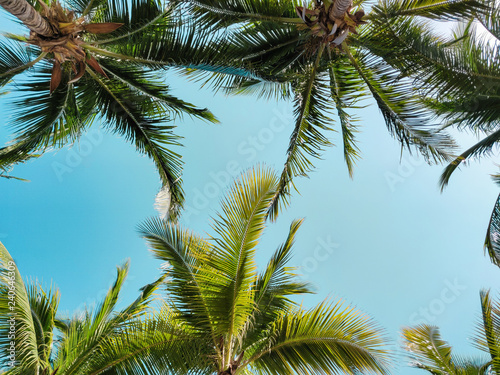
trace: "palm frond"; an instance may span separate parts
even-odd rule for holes
[[[216,27],[220,29],[226,28],[233,24],[242,22],[255,21],[266,21],[280,23],[286,23],[297,24],[303,22],[296,16],[295,9],[295,5],[301,5],[294,1],[272,0],[260,0],[256,1],[244,0],[187,0],[183,2],[196,19],[205,27]]]
[[[33,48],[27,48],[16,41],[8,41],[0,40],[0,87],[5,85],[7,83],[15,76],[24,72],[30,68],[43,58],[46,54],[42,54],[38,51]]]
[[[356,108],[356,103],[366,95],[363,82],[356,73],[352,65],[347,62],[343,59],[337,59],[331,65],[329,69],[331,95],[335,103],[341,127],[341,132],[343,141],[344,157],[348,170],[350,176],[353,176],[355,162],[360,158],[360,151],[356,143],[355,135],[358,131],[356,124],[359,119],[349,114],[345,109],[352,108]]]
[[[290,310],[296,303],[291,300],[289,296],[312,293],[311,286],[306,282],[298,281],[294,272],[297,268],[286,266],[292,256],[291,252],[295,240],[295,236],[303,221],[304,220],[294,220],[291,225],[287,239],[275,252],[268,263],[264,271],[258,276],[251,290],[255,290],[254,299],[255,307],[251,317],[248,320],[244,331],[241,345],[244,350],[255,343],[264,330],[283,313]]]
[[[217,122],[213,114],[206,109],[200,109],[189,103],[183,101],[169,94],[167,85],[160,83],[161,76],[157,73],[139,68],[130,64],[119,63],[111,60],[104,60],[101,65],[103,69],[109,76],[126,85],[129,89],[137,92],[164,106],[165,111],[173,113],[174,115],[181,116],[185,114],[212,122]]]
[[[181,159],[180,155],[166,148],[179,145],[178,138],[173,132],[174,126],[160,124],[167,120],[159,103],[151,97],[143,95],[116,78],[104,80],[88,69],[91,79],[85,80],[85,85],[81,85],[81,95],[95,101],[96,106],[107,121],[105,126],[110,130],[123,136],[135,145],[137,150],[152,159],[156,166],[163,184],[168,186],[172,196],[171,216],[176,216],[184,200],[182,189],[180,185]]]
[[[51,353],[54,342],[54,332],[56,316],[59,304],[60,294],[58,290],[53,291],[51,287],[48,292],[45,292],[40,284],[33,280],[29,286],[28,284],[27,291],[34,325],[37,336],[37,344],[39,360],[44,368],[50,368]]]
[[[86,127],[93,119],[93,108],[79,106],[76,100],[75,92],[71,84],[63,85],[49,96],[50,67],[45,66],[42,70],[36,73],[29,82],[22,84],[18,90],[25,94],[13,101],[15,119],[12,125],[16,131],[13,143],[0,149],[0,166],[8,167],[16,163],[23,162],[32,157],[38,156],[39,152],[43,152],[52,147],[58,148],[68,142],[75,141]]]
[[[91,358],[85,368],[85,374],[94,375],[111,371],[115,374],[126,375],[145,375],[165,373],[188,373],[197,374],[206,369],[208,365],[201,354],[210,344],[195,338],[190,332],[182,329],[177,323],[177,318],[174,312],[166,307],[160,311],[150,313],[142,320],[137,320],[115,337],[102,343],[100,352]]]
[[[486,352],[491,356],[491,370],[495,373],[500,370],[500,305],[492,301],[489,290],[481,290],[480,295],[482,314],[482,319],[477,328],[477,333],[475,339],[475,343],[477,348]]]
[[[375,5],[376,13],[381,10],[390,18],[401,16],[416,16],[425,17],[430,19],[454,21],[460,21],[477,16],[478,14],[485,13],[490,9],[492,2],[483,0],[406,0],[387,1],[387,0]],[[372,19],[375,16],[370,15]]]
[[[410,150],[415,147],[429,162],[436,162],[445,161],[451,158],[450,151],[454,151],[455,143],[446,133],[436,131],[429,122],[431,115],[422,104],[420,100],[413,92],[413,87],[411,83],[402,81],[394,84],[398,74],[392,67],[383,63],[377,58],[371,58],[361,55],[357,58],[348,52],[351,61],[373,96],[384,118],[389,131],[400,143],[402,147]]]
[[[405,328],[402,330],[403,342],[403,346],[412,360],[411,365],[415,367],[424,369],[436,375],[453,374],[459,374],[452,357],[452,348],[446,341],[442,340],[438,327],[426,325],[421,325],[411,328]]]
[[[285,314],[277,320],[271,329],[263,334],[262,340],[253,347],[248,349],[248,357],[242,365],[250,365],[252,369],[265,374],[285,373],[324,374],[343,372],[349,374],[354,374],[365,371],[382,374],[387,374],[388,353],[385,347],[385,340],[381,331],[370,319],[350,306],[344,306],[341,301],[331,305],[325,301],[316,307],[308,311],[300,309]]]
[[[442,191],[446,186],[454,171],[465,161],[473,157],[477,158],[483,156],[488,155],[492,152],[492,148],[500,141],[500,130],[497,130],[469,148],[465,151],[448,165],[444,170],[440,178],[440,182],[439,183]]]
[[[275,194],[277,183],[277,176],[271,169],[264,167],[259,167],[250,170],[239,178],[229,190],[221,204],[221,211],[214,220],[213,228],[216,234],[212,239],[214,243],[213,251],[206,259],[208,276],[218,287],[217,293],[221,296],[220,305],[215,318],[219,323],[218,329],[227,334],[230,339],[238,334],[243,328],[254,307],[252,294],[249,290],[256,276],[256,267],[254,259],[254,254],[260,237],[265,227],[266,213]]]
[[[328,101],[329,87],[323,82],[323,78],[317,73],[323,49],[320,49],[314,63],[306,71],[303,78],[295,89],[295,115],[296,121],[287,152],[287,156],[276,193],[268,213],[271,220],[276,220],[280,207],[287,204],[287,198],[290,194],[290,186],[294,177],[299,176],[305,176],[314,167],[308,156],[319,158],[321,150],[332,143],[323,135],[321,131],[332,130],[331,125],[332,120],[329,116],[329,105]]]
[[[500,267],[500,194],[494,206],[489,223],[484,245],[484,248],[488,255],[492,263]]]
[[[139,227],[139,232],[147,241],[155,257],[166,262],[164,270],[168,278],[166,286],[171,299],[186,321],[195,329],[212,336],[215,343],[215,337],[212,332],[213,317],[211,301],[205,295],[206,289],[210,290],[210,285],[204,285],[198,272],[201,266],[200,255],[211,251],[211,245],[206,241],[198,236],[183,229],[179,226],[157,218],[151,218]]]
[[[30,298],[16,264],[7,250],[1,242],[0,245],[0,354],[0,368],[19,367],[24,371],[32,371],[35,373],[40,369],[41,365],[39,361],[38,344],[38,339],[30,304]],[[11,358],[11,342],[14,342],[15,355]]]

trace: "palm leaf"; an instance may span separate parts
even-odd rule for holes
[[[455,374],[459,374],[452,358],[452,350],[450,345],[441,338],[438,327],[426,325],[421,325],[413,328],[404,328],[402,332],[404,348],[408,351],[410,356],[413,361],[411,366],[424,369],[436,375]]]
[[[500,194],[496,201],[488,226],[488,228],[484,245],[485,251],[489,256],[492,263],[500,267]]]
[[[430,114],[421,103],[418,97],[412,94],[413,88],[411,82],[399,82],[396,87],[393,83],[397,76],[397,72],[390,66],[382,64],[379,59],[368,59],[362,54],[358,59],[348,52],[349,58],[373,96],[385,120],[387,126],[392,135],[399,141],[402,147],[409,150],[413,147],[418,149],[421,154],[429,161],[438,162],[451,159],[450,153],[455,147],[453,140],[445,133],[435,131],[429,123]]]
[[[405,16],[419,16],[438,20],[461,21],[465,19],[474,17],[478,14],[485,13],[489,9],[491,4],[488,1],[476,0],[399,0],[397,1],[384,1],[382,7],[386,15],[390,17]],[[379,5],[374,8],[381,7]]]
[[[223,333],[227,334],[229,342],[242,330],[254,307],[252,293],[248,292],[256,276],[255,268],[254,255],[259,239],[265,227],[266,213],[276,192],[277,178],[274,172],[267,168],[262,167],[250,170],[237,181],[230,189],[222,203],[222,212],[218,214],[214,221],[213,228],[217,236],[212,238],[214,245],[213,251],[206,259],[207,266],[213,269],[208,275],[212,283],[217,282],[218,289],[216,293],[222,297],[215,318],[218,322],[218,329]]]
[[[453,173],[461,164],[463,162],[472,157],[479,157],[490,154],[492,151],[492,149],[497,143],[500,139],[500,130],[497,130],[469,148],[465,151],[448,165],[443,172],[440,178],[440,184],[442,191],[448,183],[450,178]]]
[[[329,69],[331,95],[334,100],[340,122],[343,142],[344,157],[350,176],[353,176],[355,162],[360,158],[360,151],[356,143],[355,135],[358,131],[355,123],[360,120],[347,113],[346,108],[356,108],[355,104],[366,95],[364,86],[362,81],[357,75],[351,64],[347,64],[345,60],[337,59],[331,65]]]
[[[210,289],[210,285],[204,285],[199,275],[200,261],[200,253],[211,252],[211,245],[201,238],[180,228],[179,226],[157,218],[148,220],[139,227],[140,234],[147,239],[152,252],[159,259],[166,262],[165,272],[168,277],[167,289],[177,309],[181,312],[183,317],[193,328],[211,336],[215,343],[215,337],[212,331],[213,318],[211,301],[206,299],[205,290]]]
[[[332,130],[329,123],[333,122],[329,116],[328,109],[327,89],[318,74],[318,69],[320,62],[323,49],[318,52],[314,65],[310,66],[303,78],[296,89],[295,106],[295,113],[296,121],[294,130],[292,134],[287,152],[287,157],[274,199],[268,213],[271,220],[276,220],[280,206],[287,204],[287,198],[290,194],[290,185],[294,177],[306,175],[312,168],[312,164],[307,156],[319,157],[322,149],[330,144],[329,140],[320,132],[323,130]]]
[[[22,370],[26,371],[29,370],[35,373],[40,369],[41,365],[39,359],[37,335],[30,304],[30,298],[16,264],[2,243],[0,243],[0,349],[0,364],[1,368],[22,366]],[[20,362],[10,365],[11,361],[9,349],[11,346],[11,342],[15,342],[15,360]],[[13,331],[10,326],[15,328]]]
[[[30,68],[43,58],[46,54],[41,54],[33,48],[27,48],[23,46],[18,42],[14,41],[6,41],[0,40],[0,86],[3,86],[11,80],[15,76],[22,73]]]
[[[254,299],[255,308],[245,327],[241,344],[243,349],[252,345],[259,339],[262,332],[279,317],[282,313],[290,310],[296,303],[291,300],[289,296],[312,293],[310,285],[306,282],[301,282],[296,279],[297,275],[293,272],[296,268],[286,266],[290,259],[293,245],[295,241],[295,236],[303,221],[304,220],[294,220],[291,225],[287,239],[275,252],[268,263],[266,269],[258,276],[251,290],[255,290]]]
[[[384,347],[384,339],[378,327],[365,316],[350,306],[344,306],[341,301],[334,304],[324,302],[309,311],[299,310],[287,313],[277,320],[269,332],[264,333],[261,342],[246,351],[250,353],[242,365],[249,365],[258,372],[268,374],[282,373],[325,374],[341,372],[352,374],[368,371],[383,374],[387,373],[387,353]]]
[[[97,107],[107,121],[106,125],[108,129],[123,136],[130,142],[134,143],[137,150],[152,159],[156,166],[163,184],[168,186],[172,195],[171,216],[175,217],[184,199],[182,189],[179,184],[181,168],[180,155],[171,151],[166,147],[179,145],[178,138],[173,132],[173,126],[159,124],[166,120],[159,104],[153,99],[133,90],[117,78],[104,80],[88,69],[89,75],[93,78],[87,80],[81,88],[81,95],[95,101]]]
[[[49,96],[50,67],[46,66],[41,71],[36,73],[29,82],[22,85],[19,89],[24,95],[13,100],[15,118],[13,126],[16,131],[13,143],[0,149],[0,166],[8,167],[16,163],[23,162],[32,157],[38,156],[38,152],[43,152],[52,147],[62,147],[66,142],[76,140],[84,129],[93,119],[92,107],[84,107],[77,104],[73,85],[65,84]]]
[[[482,314],[482,320],[479,326],[478,325],[475,343],[479,349],[489,353],[491,360],[491,368],[492,372],[497,373],[500,369],[500,311],[498,303],[493,303],[490,297],[490,292],[487,290],[481,290],[480,294]]]

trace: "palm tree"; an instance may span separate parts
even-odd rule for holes
[[[430,64],[438,64],[427,47],[427,43],[438,44],[444,41],[431,33],[431,26],[421,20],[458,20],[469,19],[477,12],[483,11],[487,5],[480,0],[460,0],[449,2],[434,0],[379,0],[366,16],[362,7],[365,1],[337,0],[292,1],[276,0],[263,1],[249,0],[183,0],[184,6],[200,26],[226,33],[232,47],[227,54],[253,74],[228,76],[220,73],[193,72],[209,82],[217,89],[223,88],[232,93],[253,93],[264,97],[294,98],[295,123],[277,193],[269,213],[271,218],[276,216],[280,203],[286,203],[293,177],[306,174],[314,167],[309,157],[320,157],[323,148],[332,144],[325,132],[334,129],[332,115],[335,110],[339,119],[345,159],[350,175],[359,154],[356,138],[358,119],[350,113],[351,109],[359,108],[359,101],[370,95],[381,110],[390,133],[405,147],[415,146],[429,161],[449,160],[453,142],[448,136],[432,127],[431,112],[426,109],[413,87],[412,80],[422,73],[422,60]]]
[[[116,280],[100,303],[93,309],[87,308],[70,319],[58,317],[59,291],[55,289],[44,291],[38,282],[34,281],[25,285],[15,263],[1,242],[0,245],[0,369],[6,370],[5,374],[14,375],[48,375],[133,374],[148,374],[147,369],[158,367],[164,368],[181,373],[185,367],[185,362],[191,360],[190,354],[193,349],[188,340],[184,340],[178,335],[179,329],[173,324],[170,312],[166,310],[157,313],[154,320],[146,312],[163,278],[142,288],[140,296],[132,303],[120,311],[114,311],[122,287],[128,272],[128,264],[118,267]],[[167,355],[168,360],[162,359],[159,353],[163,356]]]
[[[452,351],[452,347],[441,338],[438,327],[426,325],[403,329],[402,333],[404,349],[409,353],[412,367],[423,369],[434,375],[477,375],[500,374],[500,304],[492,302],[489,291],[482,290],[480,294],[482,314],[482,319],[477,329],[477,333],[474,342],[476,347],[488,354],[488,358],[456,356]]]
[[[446,47],[439,50],[439,46],[432,42],[429,48],[433,53],[436,64],[426,64],[424,69],[418,80],[418,88],[427,98],[426,103],[436,114],[445,120],[445,126],[471,130],[483,138],[463,152],[448,165],[443,172],[440,180],[441,190],[446,187],[453,173],[469,160],[491,155],[494,147],[500,140],[500,56],[497,51],[500,40],[500,12],[498,7],[492,7],[488,11],[476,14],[475,22],[456,30],[453,38]],[[500,267],[500,196],[499,196],[492,213],[485,241],[485,249],[493,263]],[[478,33],[478,24],[482,25],[486,35]],[[496,174],[492,176],[495,182],[500,183],[500,174]]]
[[[190,365],[202,374],[232,375],[237,374],[326,374],[342,372],[350,374],[369,372],[383,374],[387,372],[388,353],[384,348],[385,342],[384,336],[370,318],[342,302],[323,302],[307,311],[293,301],[292,297],[311,292],[310,287],[296,278],[293,268],[287,266],[298,229],[303,220],[293,220],[286,240],[277,249],[262,272],[257,272],[255,259],[258,243],[266,224],[266,213],[279,186],[279,177],[268,168],[258,168],[249,171],[233,184],[222,204],[221,212],[213,220],[214,237],[204,238],[173,223],[156,218],[146,221],[140,228],[141,234],[146,238],[155,257],[165,262],[163,267],[166,279],[167,298],[165,304],[174,311],[178,325],[184,328],[200,351],[195,362]]]
[[[158,170],[163,185],[170,196],[173,214],[179,209],[184,199],[180,180],[181,166],[180,155],[173,151],[173,147],[178,146],[180,137],[174,132],[174,125],[167,123],[184,114],[215,122],[214,116],[207,109],[200,109],[171,95],[161,75],[167,66],[207,62],[218,55],[210,51],[207,37],[184,24],[180,28],[181,18],[174,16],[171,6],[166,7],[154,0],[135,0],[129,3],[117,0],[68,0],[64,6],[55,0],[51,1],[1,0],[0,5],[17,17],[29,30],[29,36],[6,34],[6,38],[0,40],[0,83],[2,87],[14,80],[13,118],[14,142],[0,149],[0,167],[5,168],[54,147],[61,147],[76,140],[98,118],[102,118],[105,129],[123,136],[141,152],[153,160]]]

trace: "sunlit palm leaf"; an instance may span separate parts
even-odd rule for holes
[[[500,307],[498,303],[491,300],[489,290],[482,290],[480,294],[482,315],[482,319],[481,324],[478,325],[475,343],[478,348],[488,353],[491,358],[491,368],[492,372],[497,373],[500,369]]]
[[[451,347],[446,341],[442,340],[441,336],[437,327],[426,325],[421,325],[413,328],[403,328],[402,335],[404,340],[403,344],[404,348],[408,351],[411,358],[413,360],[412,365],[416,367],[424,369],[434,374],[459,374],[452,358],[452,351]]]
[[[39,370],[41,366],[40,359],[38,355],[38,339],[31,309],[30,303],[30,299],[21,276],[14,261],[2,243],[0,243],[0,349],[0,367],[8,367],[17,368],[21,364],[22,370],[35,372]],[[15,353],[14,358],[10,358],[10,353],[11,342],[15,342]],[[10,366],[11,360],[17,361]]]
[[[324,374],[342,372],[350,374],[367,371],[371,371],[382,374],[387,373],[388,360],[383,349],[384,339],[375,324],[368,318],[352,307],[343,305],[341,301],[334,304],[324,302],[309,311],[299,310],[285,314],[279,318],[256,346],[248,348],[249,358],[244,362],[259,372],[267,374],[283,373]]]

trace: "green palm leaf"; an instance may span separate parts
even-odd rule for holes
[[[296,93],[295,102],[295,115],[296,119],[295,128],[291,137],[287,153],[287,158],[281,175],[276,194],[268,213],[269,217],[273,220],[277,218],[279,207],[287,204],[287,198],[290,194],[290,185],[294,177],[306,175],[312,168],[312,164],[307,156],[319,157],[319,152],[325,147],[331,144],[329,140],[320,132],[326,130],[332,130],[330,124],[332,120],[329,116],[328,101],[327,97],[328,93],[327,87],[318,75],[318,69],[322,53],[320,49],[313,65],[309,69],[295,89]]]
[[[0,243],[0,346],[2,350],[0,352],[0,367],[19,367],[20,362],[24,370],[29,370],[35,372],[39,370],[41,366],[38,350],[38,338],[30,303],[30,297],[25,286],[16,264],[2,243]],[[12,341],[15,355],[10,359]],[[17,363],[11,363],[14,358]]]
[[[385,339],[379,328],[364,314],[339,302],[335,304],[323,303],[308,311],[298,307],[289,297],[311,292],[309,285],[296,279],[294,268],[288,266],[295,237],[302,220],[292,222],[287,238],[274,254],[262,273],[258,274],[255,265],[255,252],[266,222],[265,217],[279,182],[277,176],[267,168],[261,167],[247,172],[234,183],[222,205],[221,213],[214,219],[213,228],[216,234],[207,241],[171,223],[158,219],[151,219],[141,226],[141,233],[148,241],[155,256],[168,263],[163,266],[167,279],[167,298],[164,304],[174,311],[176,323],[190,334],[195,345],[199,344],[197,355],[203,366],[189,363],[188,371],[223,374],[272,374],[283,373],[298,374],[329,373],[343,371],[354,374],[365,370],[385,374],[388,357],[384,347]]]
[[[500,195],[496,201],[488,226],[488,228],[484,245],[485,250],[488,254],[492,263],[500,267]]]
[[[249,358],[244,362],[259,372],[268,374],[281,373],[329,374],[341,371],[350,374],[367,371],[372,371],[378,373],[387,373],[387,358],[383,349],[384,340],[376,326],[369,318],[349,306],[344,306],[340,301],[332,305],[324,302],[309,311],[299,310],[285,314],[275,322],[273,326],[259,344],[249,350]]]
[[[403,329],[402,334],[404,340],[403,345],[410,355],[413,361],[412,365],[419,368],[424,369],[434,374],[459,374],[453,360],[451,346],[441,338],[438,327],[426,325],[421,325],[414,328],[407,328]]]
[[[500,311],[498,303],[493,303],[490,297],[490,292],[487,290],[482,290],[480,294],[482,315],[482,323],[478,326],[475,343],[477,347],[490,355],[491,359],[491,370],[496,374],[500,369]]]

